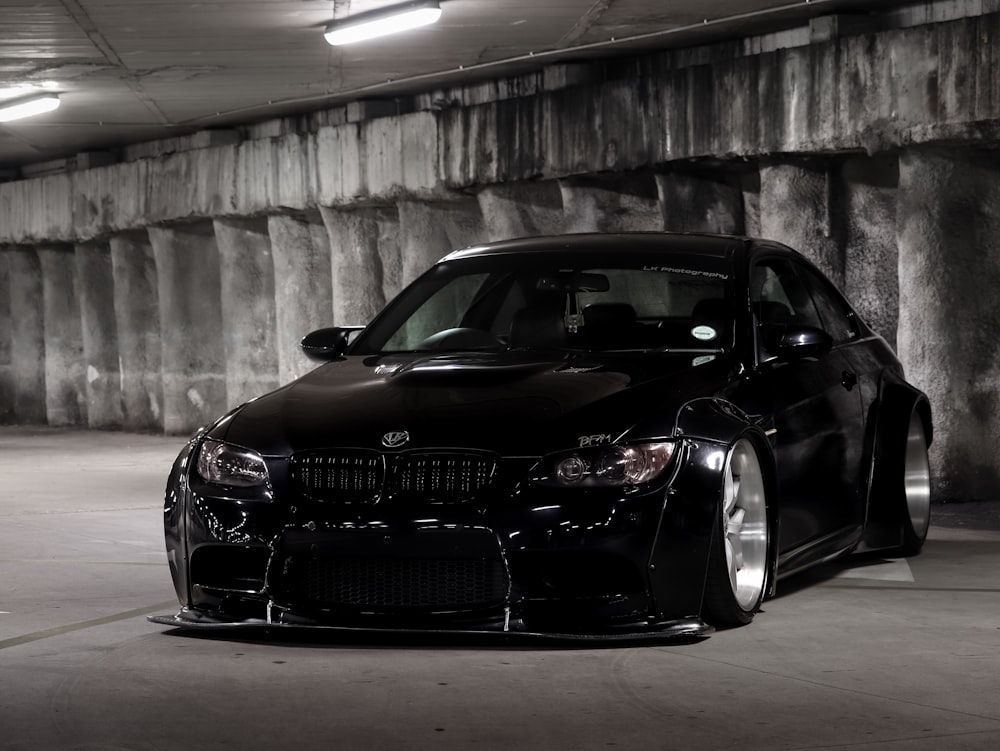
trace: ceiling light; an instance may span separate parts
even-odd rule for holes
[[[325,38],[332,45],[343,45],[378,37],[428,25],[437,21],[441,14],[440,3],[435,2],[412,2],[375,11],[363,13],[329,24],[326,29]]]
[[[47,94],[16,100],[0,105],[0,122],[7,122],[52,111],[58,108],[60,103],[59,96],[52,94]]]

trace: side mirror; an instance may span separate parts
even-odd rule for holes
[[[353,334],[363,329],[363,327],[330,327],[316,330],[309,333],[300,341],[300,346],[305,355],[311,359],[322,362],[337,360],[342,356],[349,346]]]
[[[778,359],[786,361],[791,361],[820,356],[830,350],[833,344],[833,338],[825,331],[815,327],[804,325],[797,325],[765,324],[760,327],[764,342],[768,351]]]

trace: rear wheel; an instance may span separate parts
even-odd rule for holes
[[[734,626],[749,623],[759,608],[765,592],[768,568],[769,530],[765,484],[757,452],[750,440],[743,438],[735,443],[729,454],[724,471],[723,494],[717,528],[713,539],[705,597],[706,618],[716,626]]]
[[[915,409],[911,414],[906,440],[903,476],[902,480],[905,504],[901,510],[902,542],[898,553],[904,556],[916,555],[921,549],[926,538],[930,523],[930,474],[927,442],[923,422]]]

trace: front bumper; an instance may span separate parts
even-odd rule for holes
[[[485,503],[419,505],[399,503],[347,508],[309,501],[285,489],[268,502],[209,496],[190,486],[181,459],[168,487],[166,522],[168,556],[182,610],[177,615],[157,617],[152,622],[183,628],[308,628],[360,632],[482,634],[584,639],[700,637],[711,631],[699,617],[719,483],[704,461],[685,461],[667,486],[630,492],[574,492],[519,486]],[[431,588],[444,593],[451,584],[434,566],[450,559],[461,565],[485,563],[489,573],[484,595],[462,595],[455,602],[436,595],[425,601],[357,594],[350,577],[339,573],[343,564],[363,573],[359,580],[396,581],[392,566],[431,563]],[[700,447],[691,444],[685,454],[696,459]],[[343,592],[345,577],[352,595],[329,594]],[[314,578],[303,588],[303,573]],[[455,578],[467,582],[470,576],[463,572]]]

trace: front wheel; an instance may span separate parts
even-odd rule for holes
[[[769,546],[769,522],[764,478],[757,453],[750,439],[741,438],[732,447],[726,462],[723,478],[723,490],[718,520],[711,548],[705,595],[705,617],[711,624],[722,627],[743,625],[750,622],[763,600],[767,581]]]

